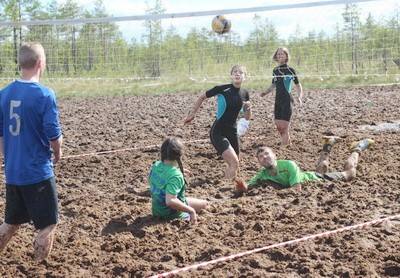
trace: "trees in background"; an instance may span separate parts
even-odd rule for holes
[[[19,22],[29,20],[92,18],[102,18],[110,16],[106,11],[102,0],[96,0],[91,10],[83,10],[76,0],[67,0],[61,4],[53,0],[43,7],[38,0],[0,0],[0,17],[15,24],[0,28],[0,76],[8,76],[17,71],[16,67],[17,51],[22,41],[40,41],[45,46],[48,60],[48,75],[53,76],[92,76],[121,77],[128,76],[157,78],[163,76],[225,76],[227,67],[239,63],[246,65],[253,75],[262,75],[271,70],[273,64],[271,57],[276,48],[281,45],[289,46],[292,56],[292,64],[304,74],[345,74],[390,73],[396,62],[400,69],[400,9],[396,10],[390,19],[385,21],[377,21],[371,15],[362,23],[360,19],[358,5],[348,4],[344,9],[342,22],[337,23],[334,34],[329,35],[322,31],[315,30],[304,33],[299,25],[294,35],[278,34],[274,25],[267,19],[255,15],[253,21],[254,28],[246,39],[242,39],[234,30],[222,37],[205,28],[194,28],[184,37],[179,34],[176,26],[163,26],[161,20],[150,19],[143,22],[130,22],[134,24],[143,24],[144,30],[141,40],[124,38],[117,23],[98,23],[51,25],[35,25],[21,26]],[[165,13],[161,0],[155,0],[155,4],[146,9],[148,15]]]

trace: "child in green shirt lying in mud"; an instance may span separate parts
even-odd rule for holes
[[[340,172],[327,172],[329,164],[329,157],[332,146],[338,141],[339,137],[333,136],[326,136],[322,138],[324,144],[317,164],[317,168],[315,172],[309,171],[302,171],[294,161],[290,160],[277,160],[275,154],[271,148],[263,146],[257,150],[257,158],[262,168],[246,183],[242,181],[237,181],[236,187],[239,192],[247,191],[249,187],[256,186],[259,182],[268,181],[274,182],[284,187],[296,187],[301,191],[301,184],[307,181],[320,180],[339,180],[348,181],[352,179],[356,176],[356,170],[360,153],[370,147],[375,142],[371,139],[364,139],[357,142],[353,142],[350,149],[351,153],[345,164],[344,171]]]

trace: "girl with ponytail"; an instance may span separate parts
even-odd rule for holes
[[[148,180],[149,182],[152,199],[152,215],[164,219],[171,219],[178,218],[190,220],[194,225],[197,221],[197,213],[207,206],[207,201],[194,198],[185,197],[186,181],[184,177],[184,170],[181,159],[183,152],[183,144],[178,138],[170,137],[165,140],[161,147],[161,160],[156,162],[152,165]]]

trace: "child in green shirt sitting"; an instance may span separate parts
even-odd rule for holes
[[[161,147],[161,160],[156,162],[152,165],[148,179],[152,198],[152,215],[164,219],[170,219],[179,218],[189,220],[194,225],[197,221],[197,213],[207,206],[207,201],[194,198],[185,197],[186,182],[183,175],[184,171],[181,159],[183,152],[183,143],[177,138],[172,137],[165,140]]]

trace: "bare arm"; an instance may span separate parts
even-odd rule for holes
[[[204,93],[199,96],[192,109],[189,113],[185,120],[184,119],[184,124],[188,124],[189,123],[194,119],[195,115],[199,109],[204,100],[207,98],[205,93]]]
[[[295,184],[291,187],[295,187],[297,190],[298,191],[300,192],[302,189],[302,185],[299,183]]]
[[[56,163],[59,161],[62,155],[62,151],[61,147],[62,143],[62,137],[61,135],[58,139],[50,141],[50,145],[53,151],[54,158],[53,162]]]
[[[295,84],[295,90],[296,88],[298,102],[300,106],[302,105],[303,93],[303,91],[301,83],[297,84]]]
[[[271,84],[269,88],[268,87],[266,91],[261,93],[262,98],[263,97],[272,92],[276,87],[276,86],[275,84]]]
[[[195,209],[187,205],[177,198],[177,196],[166,193],[166,198],[165,196],[166,201],[166,205],[171,208],[176,210],[186,212],[190,214],[190,220],[192,224],[195,224],[197,221],[197,215]]]
[[[243,102],[244,117],[246,120],[250,120],[252,115],[251,105],[250,101],[247,101]]]

